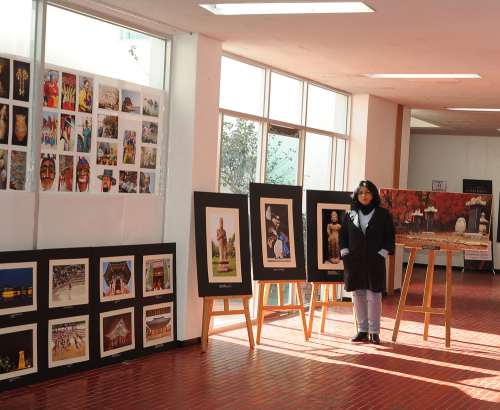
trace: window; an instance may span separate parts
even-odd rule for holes
[[[219,192],[249,194],[249,182],[261,182],[285,185],[301,185],[303,189],[330,190],[343,190],[345,186],[348,130],[349,95],[283,72],[249,61],[225,55],[221,63],[220,108],[220,131]],[[285,303],[294,303],[295,296],[291,284],[283,287]],[[228,320],[238,320],[237,318],[219,316],[214,319],[213,327],[229,324]],[[270,291],[269,302],[271,305],[277,290],[274,286]],[[256,286],[251,304],[258,299]],[[305,294],[311,290],[304,286],[302,290]],[[305,197],[303,219],[305,223]],[[256,314],[255,304],[251,310]]]
[[[2,19],[2,29],[3,35],[0,36],[0,52],[28,58],[30,57],[31,43],[32,11],[32,0],[0,0],[0,7]]]

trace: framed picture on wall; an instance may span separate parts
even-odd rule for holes
[[[49,320],[48,329],[48,366],[49,368],[77,363],[89,360],[89,315],[79,316]]]
[[[100,313],[100,349],[101,357],[111,356],[126,351],[135,349],[135,343],[134,312],[134,307]]]
[[[173,254],[163,254],[161,255],[144,255],[141,270],[142,268],[143,282],[143,297],[154,296],[173,293],[174,286],[173,273]]]
[[[174,321],[173,302],[144,306],[143,309],[143,347],[149,347],[154,346],[170,342],[174,340]]]
[[[248,217],[248,196],[242,195],[201,192],[194,192],[196,248],[199,296],[252,295],[250,264]]]
[[[29,374],[38,372],[37,345],[37,323],[19,326],[11,327],[0,329],[0,358],[5,365],[0,369],[0,380],[3,380],[20,377]]]
[[[343,282],[343,262],[340,255],[339,242],[339,231],[347,212],[350,208],[351,200],[351,192],[324,191],[307,190],[306,194],[307,212],[306,210],[307,228],[307,278],[309,282]]]
[[[0,264],[0,315],[15,314],[37,310],[37,262],[20,262],[18,263],[8,263]]]
[[[302,188],[298,186],[286,186],[250,183],[250,209],[252,224],[252,248],[253,274],[254,280],[301,280],[306,278],[305,269],[303,228],[302,215]]]
[[[135,297],[135,290],[134,255],[129,255],[125,256],[105,257],[100,258],[100,301],[103,302],[110,301],[133,298]]]
[[[83,258],[81,259],[62,259],[49,261],[49,308],[61,307],[86,304],[89,303],[89,258]]]

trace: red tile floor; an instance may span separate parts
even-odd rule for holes
[[[304,342],[299,315],[265,321],[262,333],[261,344],[253,349],[249,348],[245,329],[238,329],[210,337],[207,353],[201,353],[199,346],[162,353],[135,360],[128,364],[120,364],[74,375],[65,379],[55,379],[26,388],[0,393],[0,409],[274,409],[500,409],[500,274],[484,273],[463,273],[458,269],[453,270],[451,348],[444,346],[444,315],[432,315],[428,342],[422,339],[423,313],[404,312],[397,343],[390,342],[399,299],[399,295],[383,298],[381,346],[349,343],[354,333],[352,310],[347,307],[329,308],[324,335],[319,333],[320,311],[316,311],[312,336],[308,342]],[[426,267],[415,267],[407,302],[421,305]],[[444,268],[436,268],[432,307],[444,307]]]

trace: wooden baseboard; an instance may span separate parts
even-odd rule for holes
[[[177,347],[182,348],[193,347],[191,346],[201,345],[201,337],[191,339],[182,341],[180,340],[177,341]]]

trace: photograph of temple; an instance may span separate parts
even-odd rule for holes
[[[133,265],[133,257],[117,257],[113,258],[108,258],[104,263],[101,258],[102,289],[101,300],[111,300],[125,298],[134,297],[134,291],[133,284],[134,280]]]
[[[172,333],[173,321],[172,315],[173,307],[173,302],[149,306],[144,306],[144,345],[145,347],[159,344],[171,341],[173,340],[173,331]]]
[[[101,313],[101,355],[102,357],[128,350],[134,349],[135,345],[133,317],[133,307],[119,310]]]

